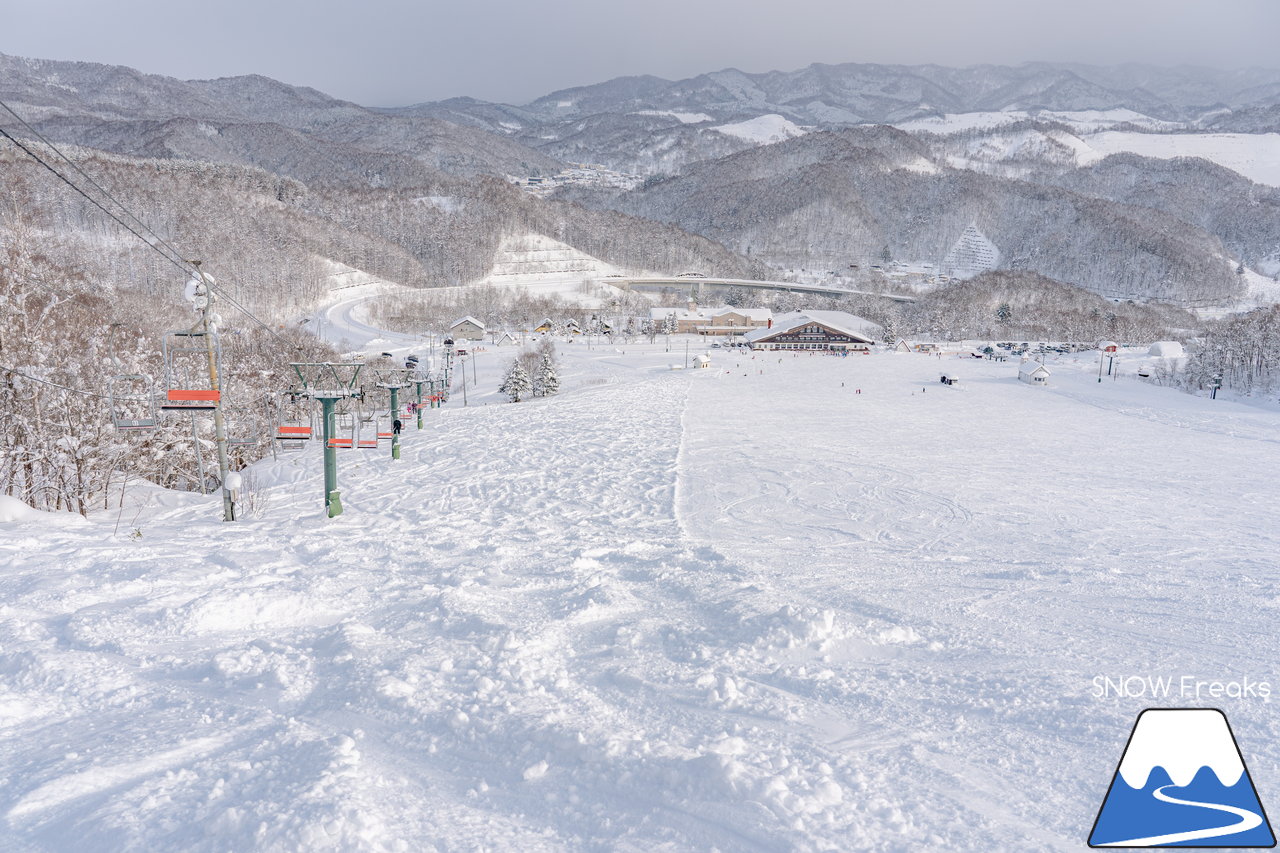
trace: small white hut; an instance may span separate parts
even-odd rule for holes
[[[1034,385],[1046,385],[1051,372],[1042,364],[1031,360],[1028,360],[1021,363],[1019,367],[1019,380]]]
[[[711,357],[707,354],[697,354],[694,359],[694,364],[695,368],[709,368],[711,365]]]

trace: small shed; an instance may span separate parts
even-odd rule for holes
[[[709,368],[711,365],[711,357],[707,354],[697,354],[694,359],[694,364],[696,368]]]
[[[1019,367],[1019,379],[1024,382],[1035,385],[1047,385],[1047,381],[1050,375],[1050,371],[1042,364],[1034,361],[1029,360],[1021,363]]]
[[[1159,341],[1152,344],[1149,349],[1148,356],[1156,358],[1183,358],[1186,354],[1183,346],[1180,342],[1174,341]]]
[[[909,343],[904,338],[899,338],[896,344],[892,348],[892,352],[900,352],[909,353],[913,351]]]

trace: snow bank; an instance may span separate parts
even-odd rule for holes
[[[30,522],[56,524],[75,524],[83,522],[83,518],[75,513],[62,511],[58,512],[36,510],[15,497],[0,494],[0,523]]]

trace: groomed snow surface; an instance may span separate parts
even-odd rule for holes
[[[323,518],[319,447],[255,467],[260,514],[224,525],[215,499],[131,494],[129,506],[72,526],[19,517],[0,526],[0,845],[5,851],[586,850],[634,851],[1081,850],[1139,710],[1149,705],[1214,704],[1226,710],[1264,804],[1280,790],[1280,726],[1270,705],[1256,699],[1096,698],[1095,676],[1173,675],[1277,681],[1280,531],[1275,520],[1280,429],[1275,412],[1193,397],[1126,379],[1097,383],[1093,358],[1056,362],[1048,389],[1018,383],[1015,365],[965,360],[961,386],[937,383],[955,360],[910,354],[834,357],[711,351],[713,368],[685,371],[681,338],[672,347],[561,345],[563,394],[512,406],[490,390],[513,351],[482,350],[472,392],[406,429],[402,461],[380,451],[342,451],[339,474],[346,514]]]
[[[807,131],[782,116],[775,114],[766,114],[749,120],[717,126],[710,129],[759,145],[765,145],[780,142],[804,135]]]

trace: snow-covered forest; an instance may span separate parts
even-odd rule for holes
[[[1273,305],[1269,308],[1261,308],[1239,316],[1211,323],[1193,348],[1183,379],[1188,386],[1198,390],[1209,388],[1220,381],[1223,386],[1248,394],[1273,395],[1280,393],[1280,306]]]

